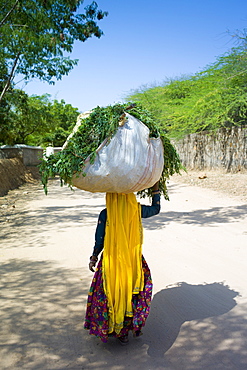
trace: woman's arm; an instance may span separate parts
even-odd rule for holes
[[[103,249],[104,240],[105,232],[105,227],[107,215],[106,209],[105,209],[101,211],[99,216],[95,234],[95,243],[93,251],[93,256],[98,257],[98,256]]]
[[[103,249],[104,243],[105,230],[105,226],[107,214],[106,209],[105,209],[103,210],[102,210],[99,216],[95,234],[95,244],[93,249],[93,253],[91,257],[90,258],[89,268],[93,273],[94,271],[93,267],[94,268],[98,259],[98,256]]]
[[[142,218],[146,218],[151,217],[158,214],[160,211],[160,199],[159,182],[157,182],[152,188],[152,202],[151,206],[143,205],[141,205],[141,216]]]

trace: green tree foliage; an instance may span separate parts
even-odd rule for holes
[[[58,147],[62,146],[71,132],[76,122],[79,112],[77,108],[75,108],[70,104],[66,104],[64,100],[59,101],[55,99],[50,106],[50,112],[52,119],[52,124],[48,134],[40,136],[38,139],[36,136],[36,142],[38,141],[40,145],[45,146],[52,145],[50,146]]]
[[[150,130],[150,137],[156,137],[160,136],[162,140],[164,148],[164,167],[160,182],[160,189],[167,200],[168,198],[166,183],[166,179],[173,174],[182,168],[180,160],[174,147],[159,126],[150,112],[139,104],[132,105],[128,104],[117,104],[112,106],[102,107],[96,107],[92,112],[89,117],[82,120],[78,130],[70,139],[65,149],[54,155],[50,156],[41,163],[40,170],[45,191],[47,194],[47,184],[49,178],[59,175],[61,181],[61,185],[66,184],[71,185],[72,176],[76,173],[83,173],[84,163],[86,159],[90,156],[91,163],[93,163],[96,155],[96,150],[107,137],[108,141],[115,133],[119,126],[119,122],[124,112],[128,110],[130,114],[141,120]],[[140,192],[142,196],[151,195],[150,190]]]
[[[187,134],[207,130],[215,130],[221,127],[236,125],[247,125],[247,59],[246,42],[242,45],[232,49],[231,52],[219,57],[216,62],[201,72],[189,77],[168,81],[160,86],[139,89],[130,94],[127,98],[140,103],[151,111],[160,125],[168,133],[170,137],[180,137]]]
[[[2,0],[1,5],[0,28],[0,40],[1,44],[0,55],[0,82],[1,92],[0,101],[10,88],[16,74],[23,75],[25,80],[34,78],[38,78],[51,84],[57,79],[61,79],[63,75],[68,74],[71,69],[77,64],[77,60],[73,60],[67,55],[72,52],[74,42],[78,40],[83,42],[92,36],[101,37],[102,33],[97,24],[107,13],[99,10],[96,2],[93,2],[85,8],[83,14],[78,14],[78,8],[85,1],[81,0]]]
[[[0,127],[0,143],[12,145],[17,144],[40,145],[45,146],[49,145],[56,146],[62,146],[75,123],[79,113],[78,109],[73,107],[69,104],[66,104],[64,100],[58,101],[54,99],[53,103],[50,99],[50,95],[46,94],[41,96],[29,96],[21,90],[15,89],[8,96],[8,100],[5,100],[6,104],[4,118]]]

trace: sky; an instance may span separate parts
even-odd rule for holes
[[[124,100],[131,92],[144,86],[151,86],[161,84],[168,79],[194,74],[202,70],[208,65],[214,63],[217,57],[229,51],[234,45],[232,34],[239,30],[247,29],[247,0],[241,0],[100,0],[96,0],[100,9],[108,11],[109,15],[98,23],[104,34],[100,39],[92,38],[83,43],[76,41],[71,58],[80,60],[78,64],[67,76],[53,86],[37,80],[33,80],[26,85],[17,85],[30,95],[51,94],[51,99],[63,100],[83,112],[98,106],[111,105]],[[85,1],[82,9],[89,2]]]

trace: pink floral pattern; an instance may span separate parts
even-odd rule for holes
[[[103,286],[102,269],[102,258],[99,262],[95,273],[92,282],[89,292],[88,297],[86,313],[84,328],[89,330],[89,333],[98,337],[104,342],[107,342],[108,338],[108,319],[107,298],[104,292]],[[138,336],[140,334],[141,330],[144,325],[149,313],[150,309],[152,293],[152,282],[150,270],[143,256],[142,259],[142,266],[144,273],[144,290],[138,294],[134,294],[132,299],[133,317],[125,317],[124,326],[119,334],[114,333],[109,335],[117,337],[125,335],[131,330],[132,330],[134,336]]]

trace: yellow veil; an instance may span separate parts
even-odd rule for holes
[[[107,218],[104,245],[103,260],[102,265],[104,290],[107,297],[109,318],[109,333],[116,332],[118,335],[123,326],[124,316],[133,317],[132,306],[132,295],[137,294],[143,289],[144,279],[142,267],[142,238],[141,207],[138,203],[134,194],[128,194],[106,193]]]

